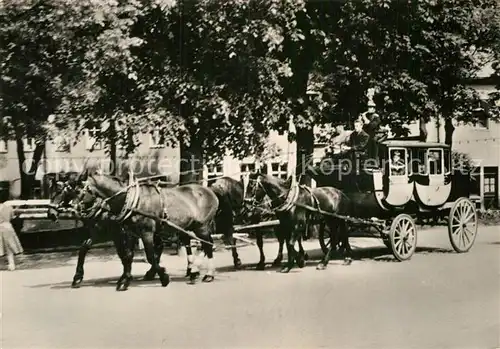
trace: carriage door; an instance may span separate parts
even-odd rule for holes
[[[391,148],[388,149],[389,154],[388,163],[385,167],[388,174],[388,182],[387,195],[385,199],[385,202],[392,206],[403,206],[411,199],[413,192],[413,183],[409,182],[408,173],[408,152],[406,148]]]
[[[451,191],[451,183],[446,178],[449,174],[451,164],[447,161],[445,161],[444,152],[443,148],[430,148],[427,152],[427,168],[429,176],[429,185],[425,192],[424,196],[422,192],[418,194],[426,198],[423,203],[430,206],[439,206],[445,203],[449,198]]]

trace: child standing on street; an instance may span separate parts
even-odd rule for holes
[[[12,271],[15,270],[15,260],[14,256],[18,254],[23,253],[23,249],[20,242],[18,237],[12,225],[11,221],[14,217],[14,213],[13,208],[0,201],[0,256],[7,255],[8,266],[8,270]]]

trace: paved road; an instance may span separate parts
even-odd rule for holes
[[[305,268],[281,275],[276,270],[256,271],[249,268],[236,272],[231,271],[231,254],[224,252],[216,255],[219,270],[216,281],[211,284],[187,285],[183,277],[185,259],[179,256],[165,256],[162,261],[174,279],[167,288],[160,287],[158,282],[136,282],[129,291],[119,293],[114,290],[114,283],[122,269],[117,259],[89,259],[86,270],[86,280],[81,289],[69,289],[75,262],[74,258],[49,268],[2,272],[2,348],[254,348],[399,348],[449,348],[486,349],[499,347],[500,321],[500,233],[498,227],[481,227],[475,246],[468,254],[449,253],[450,246],[444,230],[422,231],[419,236],[419,250],[412,260],[403,263],[395,262],[375,240],[356,240],[352,244],[363,248],[351,266],[342,266],[340,261],[333,261],[325,271],[315,271],[316,261],[310,261]],[[257,259],[256,247],[240,250],[243,263],[255,263]],[[276,244],[270,243],[265,246],[269,262],[275,257]],[[135,263],[134,275],[141,276],[147,269],[146,263]],[[319,255],[317,240],[305,244],[313,256]]]

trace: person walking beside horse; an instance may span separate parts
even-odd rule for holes
[[[15,262],[15,255],[23,253],[24,251],[17,235],[11,222],[15,218],[14,211],[11,207],[5,204],[4,202],[0,202],[0,232],[1,236],[0,243],[0,256],[4,256],[7,255],[8,266],[8,270],[12,271],[16,269]]]

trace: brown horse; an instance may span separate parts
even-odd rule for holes
[[[132,186],[128,186],[118,178],[99,174],[85,174],[86,184],[79,196],[78,203],[78,210],[84,214],[97,208],[101,208],[113,215],[115,220],[123,222],[127,231],[142,238],[147,259],[152,266],[152,270],[159,275],[163,287],[169,284],[169,277],[164,268],[159,265],[159,261],[155,258],[154,245],[155,233],[172,233],[174,228],[161,222],[162,217],[182,229],[192,231],[202,242],[202,247],[208,259],[208,270],[203,279],[204,283],[214,281],[213,248],[212,235],[215,229],[215,218],[219,203],[217,196],[208,188],[195,184],[182,185],[175,188],[158,187],[152,184],[136,184]],[[124,273],[118,282],[117,289],[122,287],[127,288],[131,280],[131,260],[124,264]],[[199,271],[193,256],[188,254],[188,274],[193,284],[199,276]],[[190,236],[182,234],[181,241],[186,247],[190,244]]]
[[[305,253],[300,240],[305,235],[308,225],[313,213],[309,208],[322,212],[341,215],[346,214],[351,210],[351,202],[341,191],[332,187],[322,187],[311,189],[305,186],[297,184],[292,177],[285,181],[281,179],[259,173],[250,174],[250,180],[256,200],[262,199],[265,194],[271,199],[271,206],[280,222],[281,237],[286,241],[288,256],[288,261],[281,271],[287,274],[292,268],[296,260],[299,267],[304,267]],[[321,214],[321,218],[329,226],[332,240],[346,240],[348,236],[347,227],[344,220],[336,216]],[[328,252],[318,266],[318,269],[324,269],[328,263],[332,249],[337,244],[331,244]],[[299,242],[299,250],[298,255],[294,248],[295,242]],[[345,253],[350,255],[350,249],[346,249]]]
[[[113,233],[113,241],[118,255],[122,263],[126,264],[128,260],[133,260],[134,254],[134,250],[137,239],[126,232],[123,225],[118,222],[108,218],[104,213],[98,217],[88,217],[81,220],[83,224],[83,230],[89,233],[88,237],[83,242],[79,249],[77,265],[72,283],[72,288],[78,288],[83,281],[84,273],[84,266],[86,255],[101,232],[105,230]],[[65,182],[61,182],[53,180],[50,184],[50,199],[52,204],[59,208],[66,208],[71,206],[71,202],[77,199],[77,190],[76,185],[80,178],[71,178]],[[159,235],[155,235],[155,256],[159,263],[163,250],[163,242]],[[144,280],[153,280],[156,274],[152,267],[144,276]],[[53,219],[57,220],[58,212],[51,212]]]

